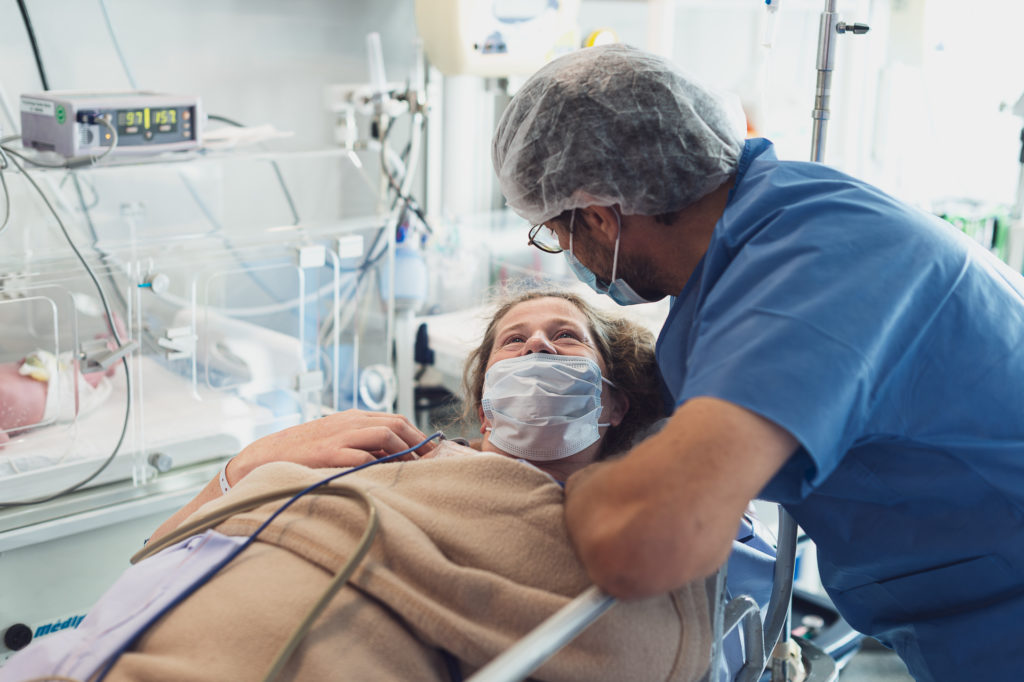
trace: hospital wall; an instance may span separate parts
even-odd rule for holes
[[[946,198],[968,198],[987,203],[1010,205],[1015,200],[1022,120],[1009,111],[1024,91],[1024,60],[1019,58],[1017,31],[1024,18],[1024,5],[993,0],[965,3],[952,0],[839,0],[837,7],[844,21],[869,23],[872,31],[862,36],[839,36],[837,43],[826,162],[872,182],[903,199],[927,209]],[[782,0],[772,48],[762,47],[767,17],[763,3],[750,0],[681,0],[674,2],[615,0],[583,0],[580,28],[612,27],[624,41],[663,51],[696,76],[739,95],[756,132],[773,140],[782,158],[809,159],[819,20],[825,0]],[[653,12],[669,17],[671,30],[650,21]]]
[[[334,117],[325,106],[325,88],[331,84],[366,83],[369,77],[365,37],[370,32],[380,32],[387,79],[404,82],[413,64],[415,28],[411,1],[262,0],[179,0],[172,3],[153,0],[104,0],[123,53],[139,89],[201,96],[205,112],[228,117],[249,125],[269,124],[291,136],[268,144],[268,149],[309,150],[335,146]],[[50,0],[26,2],[51,89],[126,90],[132,88],[108,31],[100,1]],[[43,90],[17,3],[0,4],[0,86],[16,117],[19,94]],[[337,198],[350,216],[373,211],[376,207],[364,188],[339,187]],[[0,124],[8,134],[16,125],[0,110]]]
[[[870,23],[871,33],[838,40],[827,161],[922,206],[942,197],[961,196],[1007,204],[1014,200],[1021,120],[1006,110],[1024,91],[1024,62],[1014,53],[1015,30],[1024,20],[1024,6],[999,0],[979,0],[970,4],[948,0],[841,0],[837,5],[845,19]],[[412,63],[415,26],[412,0],[374,2],[315,0],[200,1],[106,0],[110,16],[139,87],[202,95],[206,110],[252,124],[269,123],[294,135],[277,146],[311,148],[333,144],[333,121],[323,103],[325,85],[367,81],[366,32],[379,31],[389,79],[405,80]],[[757,0],[582,0],[580,18],[582,32],[609,26],[626,42],[667,52],[693,74],[739,95],[757,133],[773,138],[784,158],[804,159],[809,157],[818,20],[823,0],[782,1],[771,50],[761,46],[768,15]],[[52,0],[28,3],[52,89],[124,89],[129,85],[107,32],[99,2]],[[0,43],[0,87],[13,107],[20,93],[42,89],[15,2],[0,5],[4,39]],[[491,208],[500,204],[492,186],[484,186],[474,205]],[[365,192],[343,192],[354,213],[367,209]],[[667,10],[671,21],[653,30],[654,18]],[[486,159],[486,149],[476,148],[474,174]],[[0,123],[9,131],[12,123],[0,111]]]

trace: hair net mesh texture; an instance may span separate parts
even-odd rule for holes
[[[624,214],[656,215],[684,208],[719,187],[735,171],[744,142],[720,97],[692,81],[668,60],[621,44],[582,49],[554,60],[535,73],[516,94],[501,117],[492,144],[492,159],[507,205],[532,224],[545,222],[572,208],[619,204]]]

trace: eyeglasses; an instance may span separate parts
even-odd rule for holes
[[[563,250],[554,231],[541,223],[532,227],[529,232],[528,244],[536,247],[544,252],[554,254],[561,253]]]

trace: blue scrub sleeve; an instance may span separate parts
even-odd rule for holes
[[[800,472],[784,496],[804,498],[831,473],[860,436],[890,376],[904,370],[901,365],[958,282],[964,267],[964,259],[948,258],[952,250],[936,248],[936,239],[949,239],[923,215],[901,215],[901,219],[920,222],[914,230],[886,230],[893,218],[878,205],[867,206],[838,192],[824,209],[820,203],[795,204],[732,254],[726,244],[707,254],[706,268],[716,269],[716,259],[728,263],[708,292],[692,328],[685,381],[676,396],[677,405],[697,396],[713,396],[746,408],[780,425],[803,446],[788,466]]]

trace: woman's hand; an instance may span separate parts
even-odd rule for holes
[[[403,416],[383,413],[354,410],[348,410],[271,434],[251,443],[228,463],[225,474],[229,484],[234,485],[252,470],[263,464],[276,461],[289,461],[315,468],[336,468],[357,466],[386,455],[403,451],[425,440],[426,436]],[[214,477],[198,495],[164,522],[151,536],[151,541],[162,536],[173,529],[204,504],[223,495],[218,479]],[[422,455],[433,451],[437,446],[433,443],[428,443],[416,451]],[[410,460],[416,458],[411,453],[407,456]]]
[[[353,409],[331,415],[268,435],[255,441],[244,449],[229,463],[226,474],[229,483],[233,485],[258,466],[273,461],[289,461],[315,468],[332,468],[357,466],[409,448],[423,441],[427,437],[402,415],[365,411]],[[434,450],[437,446],[432,442],[416,450],[421,456]],[[405,459],[415,458],[411,453]]]

